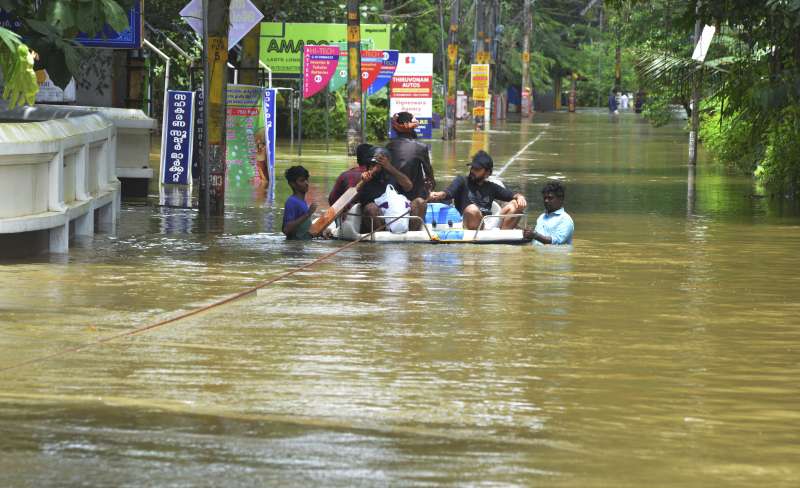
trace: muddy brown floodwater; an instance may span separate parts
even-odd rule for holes
[[[483,135],[461,130],[456,144],[432,143],[439,185],[464,171],[470,153],[483,146],[493,155],[507,185],[528,195],[532,220],[541,210],[539,191],[548,178],[562,178],[567,187],[566,206],[577,224],[574,247],[389,245],[359,244],[326,262],[248,298],[157,330],[0,374],[0,477],[4,486],[379,486],[428,485],[680,487],[737,486],[800,486],[800,219],[796,205],[702,159],[692,193],[687,185],[686,136],[677,126],[655,130],[636,117],[589,113],[537,115],[532,124],[504,124]],[[0,266],[0,368],[147,324],[239,291],[336,249],[338,242],[288,243],[278,234],[282,212],[254,191],[230,192],[226,222],[201,223],[193,211],[157,207],[152,201],[124,203],[118,233],[77,242],[68,255],[4,262]],[[321,202],[346,162],[339,144],[326,154],[323,144],[306,144],[302,161],[312,172],[312,196]],[[278,171],[294,161],[285,147]],[[279,180],[277,201],[287,197],[286,183]]]

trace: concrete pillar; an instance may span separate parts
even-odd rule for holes
[[[64,154],[62,148],[53,158],[49,164],[48,193],[48,209],[51,211],[60,212],[65,210],[63,181],[64,175]]]
[[[69,246],[69,222],[68,220],[62,225],[49,229],[49,249],[50,253],[67,253]]]
[[[76,155],[76,199],[80,201],[91,200],[91,193],[89,187],[89,172],[91,165],[89,160],[90,152],[88,144],[84,144],[78,151]]]
[[[90,210],[83,215],[74,219],[74,232],[76,236],[94,236],[94,211]]]
[[[116,205],[115,202],[111,202],[97,209],[97,227],[100,232],[113,234],[116,230],[116,216],[115,209]]]

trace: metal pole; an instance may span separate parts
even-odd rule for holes
[[[363,139],[363,127],[361,121],[362,106],[361,99],[361,70],[360,47],[360,0],[347,0],[347,29],[348,51],[348,72],[347,95],[348,125],[347,137],[348,145],[348,155],[355,155],[357,146]]]
[[[699,109],[701,94],[701,77],[702,73],[698,66],[695,70],[692,76],[692,91],[691,114],[691,128],[689,136],[689,164],[692,166],[696,165],[697,161],[698,132],[699,128]],[[701,2],[698,1],[695,12],[696,19],[694,31],[694,46],[700,41],[701,31],[701,23],[699,15],[699,11]]]
[[[289,95],[289,144],[294,148],[294,88],[290,88]]]
[[[303,103],[304,100],[303,95],[303,79],[301,76],[299,96],[298,99],[299,103],[298,112],[298,156],[302,156],[302,142],[303,138],[302,127]]]
[[[455,140],[457,119],[456,115],[457,91],[457,78],[458,40],[457,36],[458,30],[458,22],[460,10],[460,4],[459,0],[454,0],[451,10],[450,23],[448,35],[447,60],[448,62],[447,67],[446,88],[447,86],[446,100],[445,127],[443,133],[443,139],[448,140]]]
[[[325,134],[326,152],[330,151],[329,150],[329,112],[330,108],[329,99],[329,93],[327,89],[324,94],[325,98]]]

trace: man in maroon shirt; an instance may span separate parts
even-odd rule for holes
[[[373,146],[369,144],[360,144],[356,150],[357,162],[358,166],[350,169],[340,174],[335,183],[328,198],[329,204],[332,205],[346,192],[348,188],[354,187],[362,180],[362,174],[366,171],[373,153]]]

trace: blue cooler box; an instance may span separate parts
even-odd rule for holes
[[[425,224],[433,224],[434,222],[439,225],[446,225],[450,222],[455,223],[462,223],[462,217],[455,207],[447,204],[439,203],[428,203],[425,218]]]

